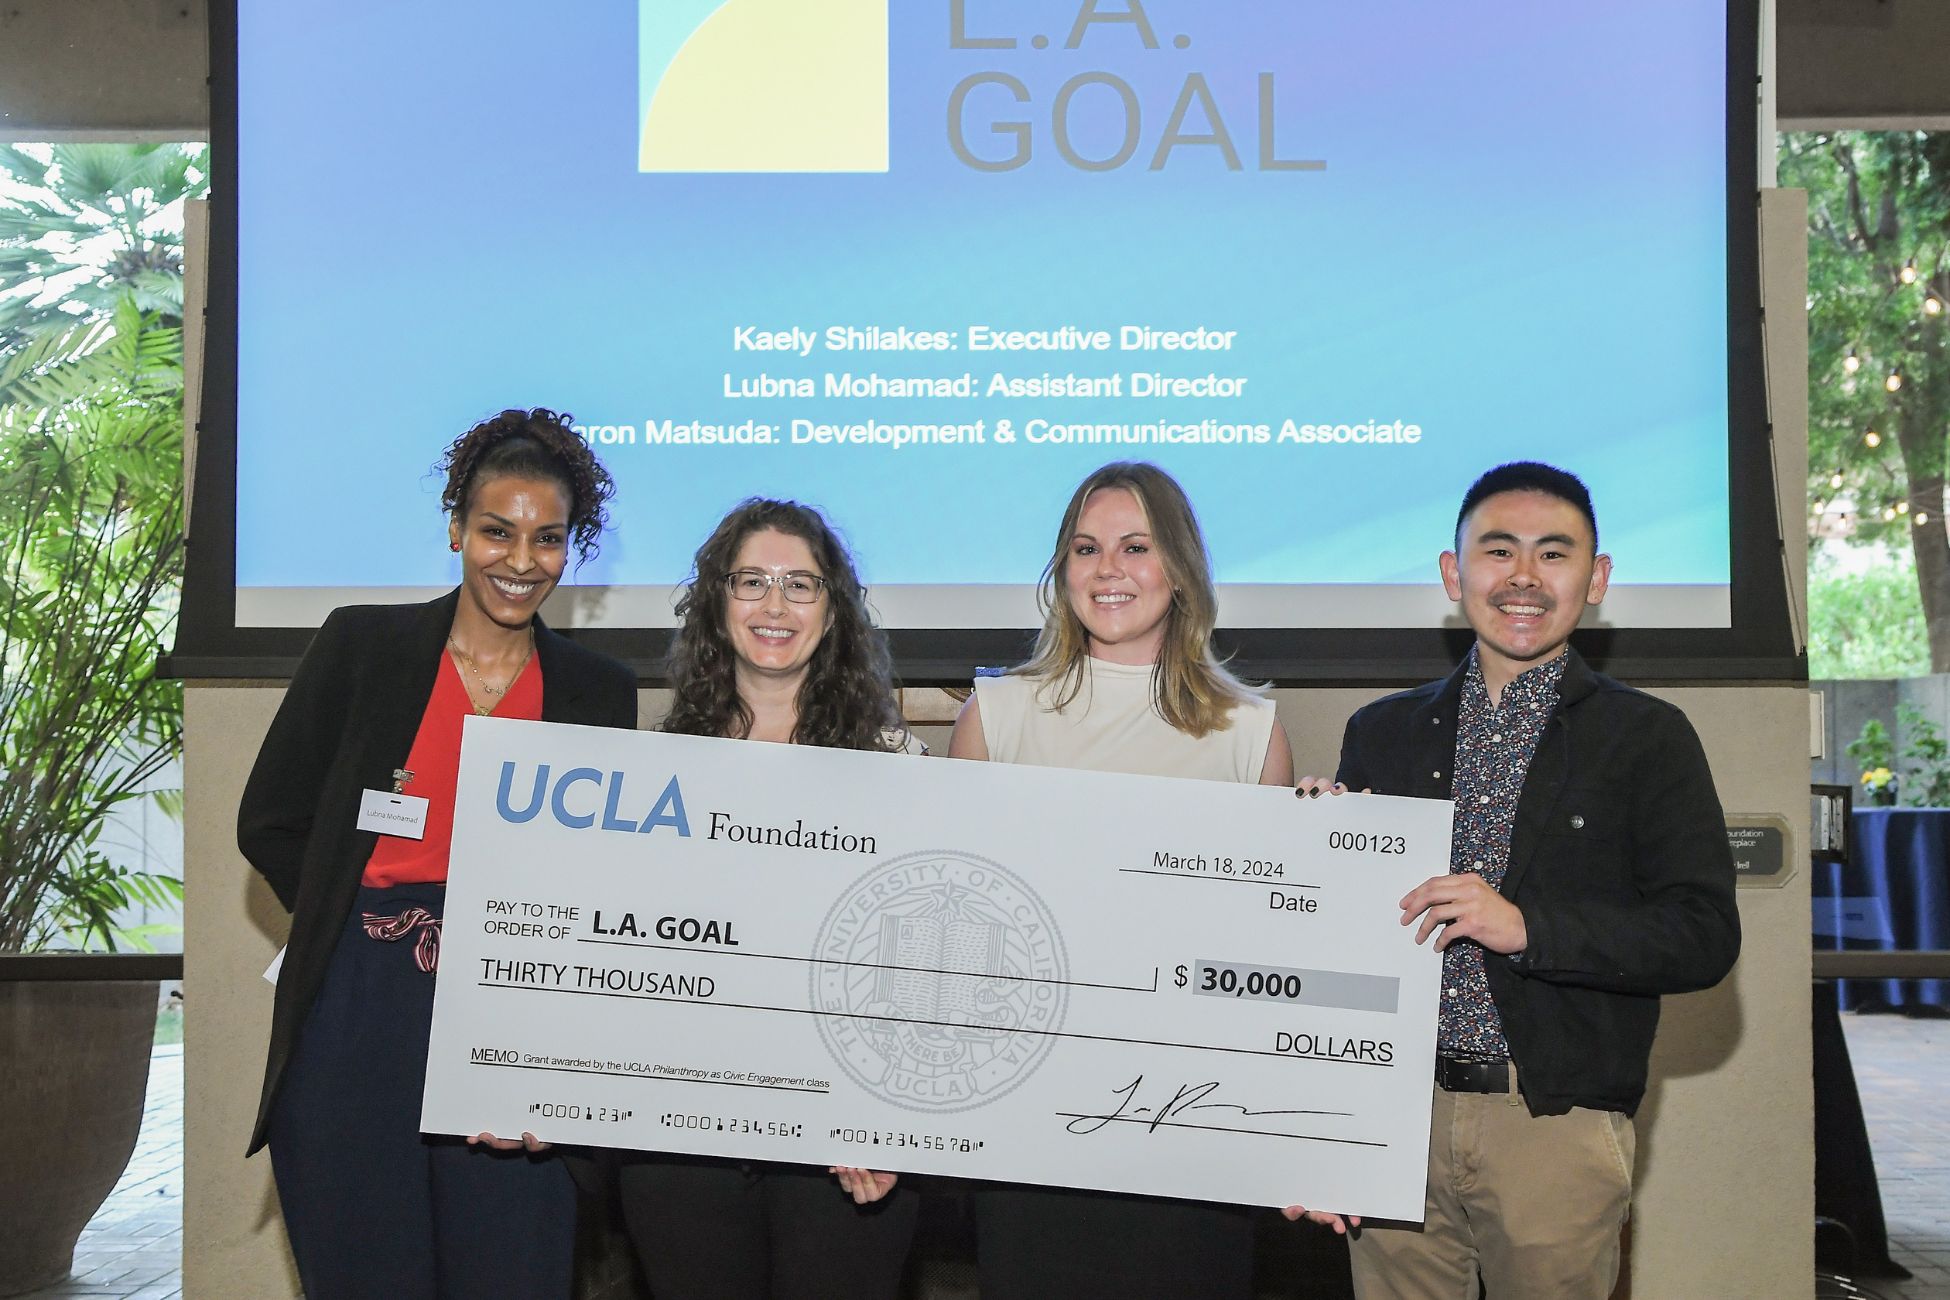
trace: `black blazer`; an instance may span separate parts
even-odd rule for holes
[[[293,916],[289,943],[276,988],[272,1030],[260,1104],[248,1151],[260,1149],[281,1076],[326,971],[377,836],[354,828],[363,788],[391,789],[391,773],[406,761],[436,679],[459,596],[458,590],[425,605],[347,606],[333,612],[312,641],[268,732],[243,793],[238,816],[238,846]],[[624,728],[636,727],[637,683],[630,669],[546,629],[537,620],[534,649],[543,675],[542,720]]]
[[[1513,822],[1509,861],[1500,891],[1524,913],[1529,947],[1515,958],[1486,954],[1485,972],[1528,1108],[1536,1115],[1562,1114],[1577,1106],[1634,1113],[1644,1094],[1660,996],[1704,989],[1721,981],[1736,960],[1740,943],[1734,869],[1722,811],[1701,744],[1678,708],[1594,672],[1569,650],[1558,704],[1527,770]],[[1351,788],[1426,798],[1450,799],[1465,662],[1449,678],[1374,702],[1356,713],[1347,725],[1337,777]]]

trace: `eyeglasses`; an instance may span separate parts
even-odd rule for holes
[[[726,575],[724,585],[733,599],[750,602],[763,599],[771,587],[776,585],[787,602],[798,604],[811,604],[819,600],[827,584],[822,576],[803,572],[789,572],[778,576],[749,570],[740,570]]]

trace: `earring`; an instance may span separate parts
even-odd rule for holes
[[[450,551],[457,553],[461,550],[461,543],[457,541],[450,541]]]

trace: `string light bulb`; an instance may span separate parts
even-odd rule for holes
[[[1829,481],[1831,489],[1838,490],[1843,486],[1844,481],[1844,476],[1839,470],[1830,475]]]
[[[1944,304],[1940,299],[1934,296],[1930,296],[1925,299],[1924,308],[1925,314],[1934,317],[1942,314],[1944,310]]]
[[[1905,500],[1897,503],[1895,508],[1899,514],[1907,514],[1909,510],[1909,505]]]
[[[1900,372],[1892,370],[1886,378],[1884,384],[1886,391],[1893,393],[1899,391],[1904,383]]]
[[[1905,262],[1899,273],[1899,279],[1904,284],[1914,284],[1918,278],[1918,271],[1913,256]]]
[[[1883,512],[1883,518],[1885,522],[1892,522],[1897,516],[1897,510],[1892,506],[1885,508]]]
[[[1914,514],[1912,521],[1914,526],[1920,527],[1928,523],[1929,519],[1929,515],[1925,512],[1919,511]]]
[[[1822,499],[1816,499],[1813,503],[1813,510],[1816,516],[1820,516],[1825,514],[1827,510],[1827,502]]]
[[[1845,374],[1854,375],[1860,369],[1862,362],[1855,348],[1851,346],[1846,351],[1842,363]]]
[[[1881,436],[1877,431],[1869,430],[1864,437],[1864,444],[1871,449],[1878,448],[1881,444],[1882,440]]]

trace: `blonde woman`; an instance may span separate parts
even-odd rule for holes
[[[1225,670],[1210,646],[1217,606],[1207,553],[1193,509],[1178,483],[1153,464],[1122,462],[1105,465],[1079,484],[1063,516],[1040,590],[1045,623],[1031,660],[1001,677],[980,679],[955,724],[950,754],[969,759],[1279,785],[1293,784],[1291,751],[1269,700]],[[975,1193],[981,1292],[985,1300],[1051,1296],[1221,1300],[1251,1293],[1252,1224],[1244,1208],[1106,1193],[998,1185]],[[1089,808],[1081,816],[1115,815],[1115,808]]]

